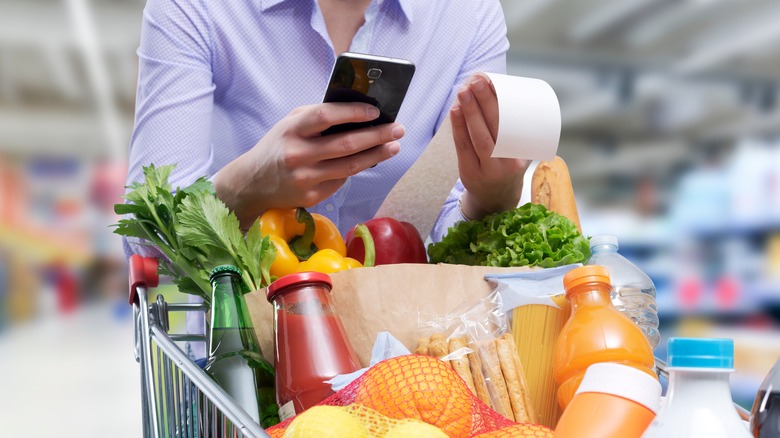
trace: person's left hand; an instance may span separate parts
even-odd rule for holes
[[[497,139],[499,124],[499,112],[497,96],[490,80],[486,75],[476,74],[470,77],[459,91],[457,101],[450,110],[453,138],[456,148],[460,178],[466,190],[461,200],[463,212],[469,219],[479,219],[490,213],[505,211],[517,206],[522,192],[523,177],[531,162],[530,160],[491,157]]]

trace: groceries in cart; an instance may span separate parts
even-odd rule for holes
[[[616,438],[641,436],[656,416],[660,402],[662,388],[658,380],[631,366],[612,362],[599,362],[588,367],[570,403],[556,425],[555,432],[557,438]]]
[[[125,216],[117,223],[115,233],[154,246],[160,255],[160,273],[170,277],[181,292],[200,296],[206,303],[210,302],[212,289],[209,280],[211,270],[222,264],[232,264],[240,269],[242,288],[246,291],[257,290],[268,285],[271,279],[270,267],[276,256],[276,252],[268,237],[261,234],[259,220],[254,222],[246,232],[242,231],[237,218],[216,195],[212,183],[203,176],[187,187],[174,189],[167,180],[175,166],[158,166],[151,165],[143,168],[144,182],[131,185],[124,196],[126,203],[115,205],[115,213]]]
[[[305,411],[333,394],[330,384],[325,382],[340,374],[347,374],[358,370],[360,365],[345,332],[341,321],[330,300],[331,281],[327,274],[316,272],[302,272],[282,277],[267,288],[267,298],[274,306],[274,366],[276,370],[276,401],[280,410],[280,418],[284,420]]]
[[[654,370],[654,358],[651,347],[640,327],[615,308],[610,299],[611,288],[609,274],[606,268],[596,265],[589,265],[576,268],[566,273],[563,279],[563,286],[571,306],[571,315],[557,338],[553,361],[553,375],[558,385],[557,398],[561,408],[565,410],[579,387],[589,366],[602,362],[615,362],[631,366],[657,379]]]
[[[206,366],[200,370],[173,340],[199,341],[195,335],[169,333],[167,312],[191,307],[166,303],[160,296],[149,306],[146,294],[156,283],[141,279],[149,270],[131,268],[131,298],[137,316],[137,356],[142,365],[143,409],[147,436],[257,436],[292,437],[323,436],[387,437],[407,436],[492,437],[637,437],[664,436],[666,428],[681,421],[698,389],[687,381],[690,372],[706,373],[713,396],[704,405],[736,431],[748,431],[731,402],[726,377],[733,364],[733,347],[728,340],[670,340],[670,385],[676,389],[663,404],[658,374],[668,370],[653,354],[647,319],[635,318],[625,300],[614,306],[612,271],[591,258],[591,242],[580,230],[575,206],[562,201],[551,182],[567,172],[548,173],[563,161],[559,159],[535,172],[533,187],[546,188],[545,197],[531,189],[533,202],[480,220],[456,222],[442,241],[427,246],[427,262],[420,257],[420,236],[390,217],[357,226],[344,238],[330,220],[302,209],[269,210],[243,231],[236,216],[216,197],[211,183],[203,177],[188,187],[173,189],[167,182],[173,166],[144,168],[145,181],[130,187],[124,204],[115,207],[123,215],[116,232],[158,248],[159,273],[170,277],[180,291],[202,297],[209,316]],[[376,361],[370,357],[376,334],[388,331],[412,353]],[[697,352],[720,358],[718,364],[703,363]],[[334,390],[329,381],[350,381]]]
[[[256,335],[243,298],[240,279],[241,271],[233,265],[221,265],[212,270],[210,278],[213,287],[211,315],[208,340],[209,351],[204,370],[250,415],[253,420],[265,427],[271,426],[279,422],[275,401],[274,386],[274,370],[271,364],[263,358]]]
[[[734,373],[734,345],[732,339],[678,338],[670,338],[668,342],[668,359],[669,385],[667,397],[657,416],[645,432],[642,438],[657,438],[673,436],[683,436],[695,438],[713,437],[748,438],[752,436],[733,406],[729,384],[729,374]]]
[[[756,396],[753,406],[750,419],[751,431],[756,438],[780,438],[780,357],[774,365],[763,381]]]

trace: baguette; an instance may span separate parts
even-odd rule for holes
[[[461,358],[454,358],[450,360],[451,365],[453,369],[465,382],[472,393],[476,395],[475,383],[470,368],[468,357],[464,354]],[[449,353],[451,354],[459,350],[466,348],[466,342],[464,337],[452,337],[449,342]]]
[[[534,171],[531,188],[531,202],[543,205],[549,210],[564,216],[573,222],[581,233],[581,228],[572,185],[569,172],[566,164],[562,158],[556,156],[553,161],[540,161]]]
[[[425,355],[429,355],[429,338],[427,337],[422,337],[418,339],[417,346],[414,353],[416,354]]]
[[[505,380],[501,369],[497,351],[495,340],[491,340],[486,343],[487,356],[485,369],[488,371],[489,377],[498,399],[494,399],[494,410],[505,417],[515,422],[515,420],[510,401]]]
[[[489,393],[486,385],[485,378],[482,368],[482,363],[477,349],[471,345],[473,352],[468,354],[468,357],[470,368],[474,382],[475,389],[475,393],[480,400],[488,406],[492,408],[492,405]]]
[[[537,419],[524,381],[525,379],[521,363],[511,335],[507,333],[500,338],[495,340],[497,352],[501,368],[502,373],[506,382],[507,390],[515,420],[516,422],[525,423],[536,423]]]
[[[448,346],[444,334],[435,334],[430,336],[430,340],[428,346],[428,353],[429,355],[440,359],[448,354]],[[451,366],[450,361],[444,361],[449,365]]]

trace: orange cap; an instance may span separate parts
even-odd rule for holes
[[[605,283],[610,286],[610,279],[608,271],[604,266],[596,265],[586,265],[571,270],[564,275],[563,282],[567,297],[569,296],[569,292],[574,288],[585,283],[598,282]]]

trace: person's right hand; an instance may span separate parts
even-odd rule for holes
[[[360,103],[323,103],[297,108],[271,128],[265,136],[250,150],[228,164],[215,175],[213,180],[218,197],[235,212],[243,227],[247,227],[268,208],[310,207],[327,198],[346,182],[347,178],[396,155],[401,147],[397,141],[404,135],[404,127],[398,123],[384,124],[343,133],[321,136],[321,132],[332,126],[344,123],[370,121],[379,117],[379,110],[371,105]]]

